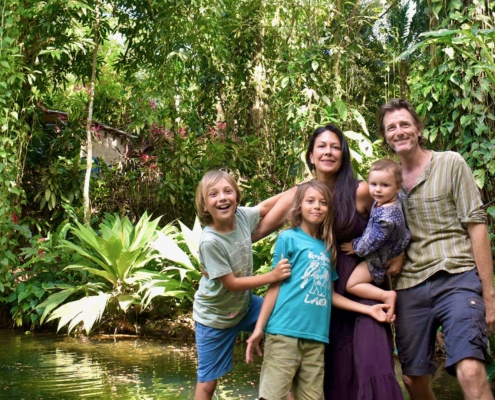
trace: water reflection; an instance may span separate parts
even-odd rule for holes
[[[192,399],[195,385],[196,354],[193,346],[184,346],[180,344],[151,339],[75,338],[60,335],[46,334],[22,335],[9,330],[0,331],[0,399],[73,399],[77,398],[100,399]],[[247,366],[244,361],[244,346],[238,346],[234,359],[234,371],[218,382],[217,399],[255,399],[257,395],[257,387],[261,360]],[[463,399],[456,381],[444,375],[437,376],[434,380],[435,390],[438,399]],[[400,374],[400,367],[395,370]]]

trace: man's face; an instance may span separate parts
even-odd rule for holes
[[[388,112],[384,115],[383,122],[385,134],[385,140],[392,150],[398,154],[404,154],[409,152],[419,146],[419,138],[421,137],[421,133],[416,126],[413,118],[407,109],[400,109],[390,112]]]

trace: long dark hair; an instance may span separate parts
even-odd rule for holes
[[[333,188],[333,206],[335,219],[334,224],[334,231],[337,238],[347,236],[353,230],[356,210],[356,190],[358,183],[351,165],[351,159],[349,147],[346,139],[341,130],[333,124],[329,124],[316,129],[310,138],[308,149],[306,153],[306,161],[311,171],[315,170],[315,166],[311,162],[310,157],[313,152],[316,140],[318,136],[327,131],[333,132],[339,139],[342,153],[341,166],[336,177]]]

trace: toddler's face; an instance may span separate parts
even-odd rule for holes
[[[376,201],[378,207],[379,206],[394,203],[400,190],[400,189],[396,181],[394,171],[382,170],[380,171],[371,171],[369,175],[369,188],[371,197]]]

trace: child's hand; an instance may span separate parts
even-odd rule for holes
[[[288,262],[288,259],[284,258],[282,258],[277,264],[275,268],[271,271],[271,275],[272,274],[274,279],[272,283],[278,282],[283,280],[287,278],[291,275],[291,266]]]
[[[246,363],[249,364],[249,363],[254,361],[253,350],[256,350],[257,353],[261,358],[262,354],[259,345],[260,342],[263,337],[263,331],[254,329],[252,336],[246,341],[247,345],[246,352]]]
[[[390,305],[386,304],[377,304],[373,305],[368,307],[370,307],[369,316],[370,316],[375,319],[379,322],[383,322],[390,323],[394,321],[396,317],[394,313],[394,315],[390,315],[386,312],[390,307]]]
[[[355,254],[354,251],[352,244],[352,242],[346,242],[348,243],[343,243],[340,247],[341,250],[345,252],[345,254],[350,255]]]

